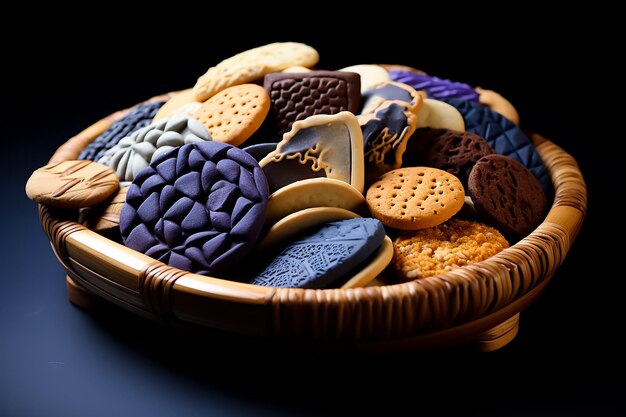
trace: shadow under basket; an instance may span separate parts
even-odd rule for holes
[[[540,294],[565,258],[584,220],[587,202],[586,186],[576,161],[552,142],[536,134],[531,134],[532,139],[550,174],[555,192],[551,207],[542,223],[526,237],[489,259],[439,275],[400,284],[347,289],[304,289],[270,288],[229,281],[190,273],[171,267],[106,238],[44,206],[39,206],[40,220],[56,256],[67,271],[68,294],[71,301],[81,307],[89,307],[102,298],[143,317],[200,331],[216,330],[254,341],[283,344],[300,343],[370,351],[433,349],[471,342],[480,350],[495,350],[509,343],[517,334],[520,313]],[[114,122],[127,114],[126,110],[115,113],[91,126],[61,146],[49,162],[76,159],[81,150]]]

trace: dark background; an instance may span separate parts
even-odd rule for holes
[[[286,9],[279,22],[254,25],[236,19],[215,27],[216,16],[170,11],[175,24],[128,18],[108,9],[80,20],[25,22],[25,28],[40,28],[34,42],[15,42],[20,32],[5,33],[2,114],[3,199],[1,206],[3,269],[0,296],[0,416],[221,415],[359,415],[371,413],[381,415],[625,415],[623,337],[622,245],[610,243],[623,231],[621,210],[613,196],[623,192],[623,174],[618,171],[623,138],[615,132],[620,120],[606,98],[617,95],[611,61],[595,45],[610,38],[590,39],[585,23],[594,19],[590,10],[566,20],[537,11],[521,22],[465,19],[459,24],[443,18],[427,27],[422,16],[403,15],[402,23],[372,11],[370,18],[381,22],[343,25],[354,17],[321,15],[317,20],[301,21]],[[238,52],[273,41],[307,42],[321,53],[321,68],[334,69],[358,63],[402,63],[441,76],[499,91],[518,108],[523,126],[549,137],[578,160],[589,190],[588,215],[582,232],[546,291],[522,314],[520,334],[509,346],[490,354],[471,355],[457,350],[423,353],[365,355],[274,350],[215,337],[197,337],[154,325],[112,307],[91,313],[73,307],[66,299],[64,276],[38,223],[36,206],[24,196],[24,184],[32,171],[42,165],[65,140],[105,115],[163,92],[190,87],[208,67]],[[553,28],[556,17],[562,26]]]

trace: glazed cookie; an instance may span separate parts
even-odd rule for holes
[[[408,151],[404,153],[403,166],[413,166],[422,165],[437,168],[448,172],[456,176],[466,188],[470,171],[476,162],[484,156],[493,153],[492,149],[482,137],[470,132],[463,132],[445,129],[433,129],[426,128],[431,132],[421,135],[421,129],[416,130],[416,132],[409,142],[416,140],[428,140],[428,144],[424,146],[425,150],[419,155],[407,155]],[[417,158],[417,163],[413,165],[408,164],[415,161]]]
[[[464,203],[464,189],[461,183],[454,175],[438,169],[425,167],[410,167],[397,169],[384,174],[381,179],[370,186],[366,195],[366,202],[373,216],[387,226],[399,229],[414,230],[435,226],[447,220],[460,210]]]
[[[96,161],[100,159],[106,151],[116,145],[120,140],[143,127],[148,126],[157,112],[166,101],[159,100],[140,105],[131,110],[128,114],[121,119],[111,124],[107,130],[97,137],[88,145],[82,150],[78,157],[81,160],[91,160]]]
[[[141,170],[147,167],[152,160],[174,148],[186,144],[211,140],[211,137],[204,126],[196,120],[181,116],[170,119],[162,120],[140,129],[122,140],[115,146],[108,150],[98,162],[109,166],[115,170],[118,177],[124,186],[128,186]]]
[[[268,195],[267,181],[256,161],[245,151],[220,142],[209,141],[184,145],[160,156],[137,176],[130,187],[120,217],[120,230],[125,245],[176,268],[201,274],[219,274],[249,254],[257,240],[262,228]]]
[[[551,182],[542,160],[531,141],[518,126],[502,115],[482,105],[470,101],[450,100],[450,104],[457,108],[465,120],[466,130],[477,134],[485,139],[495,153],[508,156],[520,162],[530,170],[539,181],[544,191],[550,190]]]
[[[479,94],[473,88],[467,84],[439,78],[425,74],[419,74],[412,71],[392,70],[389,73],[392,80],[409,85],[419,91],[425,91],[430,98],[441,100],[453,98],[464,100],[478,101]]]
[[[471,197],[476,210],[494,226],[507,235],[522,237],[531,232],[541,221],[547,206],[547,201],[539,183],[529,170],[519,162],[502,155],[492,154],[484,157],[477,161],[469,176],[468,193]]]
[[[305,119],[313,115],[324,114],[330,115],[345,111],[351,111],[354,115],[358,112],[360,100],[360,79],[358,74],[350,72],[330,71],[311,71],[303,73],[272,73],[265,76],[264,81],[264,87],[269,95],[271,102],[271,111],[270,116],[278,137],[289,131],[294,122]]]
[[[168,119],[177,116],[185,116],[189,117],[199,109],[202,103],[195,100],[195,95],[192,88],[178,92],[174,95],[159,109],[154,117],[153,121],[159,121],[157,120]]]
[[[364,188],[363,145],[363,136],[356,117],[351,112],[343,112],[333,115],[317,115],[294,123],[290,132],[286,133],[274,152],[265,157],[259,164],[266,176],[272,193],[284,186],[300,180],[311,178],[330,178],[343,181],[351,185],[361,193]]]
[[[208,130],[214,141],[222,142],[237,146],[243,144],[262,124],[270,108],[269,97],[262,87],[252,84],[244,84],[227,88],[214,95],[202,104],[200,108],[192,116],[200,121]]]
[[[385,237],[385,232],[381,223],[375,219],[369,218],[356,218],[326,223],[311,230],[286,244],[274,259],[265,267],[261,273],[251,280],[251,284],[264,286],[298,288],[325,288],[331,286],[341,279],[345,279],[377,250],[383,242]]]
[[[361,94],[377,85],[390,80],[389,72],[379,65],[361,64],[347,67],[338,71],[356,73],[360,75],[361,89]]]
[[[329,178],[314,178],[299,181],[281,188],[269,196],[265,225],[271,225],[290,214],[305,209],[315,207],[334,207],[341,208],[355,212],[360,212],[365,205],[365,200],[361,192],[346,182]]]
[[[462,115],[456,108],[442,101],[431,99],[425,99],[417,120],[416,127],[419,128],[428,127],[438,129],[447,129],[459,131],[465,131],[465,123]]]
[[[119,188],[119,182],[113,170],[105,165],[85,160],[78,161],[74,160],[57,163],[45,166],[34,171],[27,183],[25,189],[27,196],[35,202],[54,207],[72,209],[94,206],[104,201],[116,192]]]
[[[209,68],[207,72],[199,78],[194,88],[195,97],[199,101],[204,101],[225,88],[235,85],[247,83],[260,79],[268,73],[280,71],[292,66],[299,66],[312,67],[319,61],[319,53],[310,46],[301,43],[291,42],[276,42],[245,51],[223,61],[214,67]]]
[[[519,125],[520,121],[518,112],[512,104],[500,94],[494,91],[483,89],[477,86],[476,90],[479,95],[479,103],[502,115],[517,125]]]
[[[387,81],[376,85],[366,91],[362,95],[362,108],[360,114],[365,115],[374,113],[388,101],[402,102],[407,103],[410,107],[420,109],[422,105],[423,98],[421,94],[408,85],[391,81]]]
[[[394,254],[392,264],[398,276],[405,280],[419,279],[444,273],[456,268],[482,261],[496,254],[509,246],[505,238],[495,229],[477,222],[455,218],[434,227],[411,232],[401,232],[393,241]]]

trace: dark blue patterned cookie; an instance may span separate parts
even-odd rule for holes
[[[452,99],[445,101],[457,108],[464,118],[467,131],[474,133],[484,138],[496,154],[508,156],[526,166],[539,181],[544,191],[550,190],[551,181],[542,160],[531,141],[518,126],[500,114],[475,102]]]
[[[86,147],[81,152],[78,157],[79,160],[91,160],[96,161],[100,159],[106,151],[116,145],[120,140],[143,127],[147,126],[151,123],[153,118],[165,101],[156,101],[144,104],[138,106],[132,110],[123,118],[111,124],[109,128]]]
[[[174,267],[201,274],[219,274],[248,254],[257,240],[263,225],[268,195],[267,181],[257,162],[245,151],[220,142],[202,142],[185,145],[159,156],[137,175],[129,189],[120,216],[120,231],[125,245]]]
[[[371,218],[356,218],[326,223],[311,230],[285,245],[279,253],[259,275],[252,279],[251,283],[263,286],[300,288],[323,288],[328,287],[346,277],[379,248],[385,237],[385,232],[382,225],[378,220]]]

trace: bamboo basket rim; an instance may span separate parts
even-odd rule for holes
[[[55,253],[72,278],[89,291],[146,317],[176,319],[248,334],[271,336],[282,335],[322,338],[343,337],[380,341],[415,337],[430,331],[439,331],[480,319],[514,304],[544,286],[564,259],[584,220],[587,204],[586,185],[576,162],[571,156],[549,140],[537,134],[530,134],[548,170],[554,186],[554,200],[544,220],[533,232],[502,252],[484,261],[420,280],[377,287],[314,290],[264,287],[195,274],[173,268],[104,237],[74,221],[57,218],[50,208],[39,205],[40,219]],[[111,124],[129,112],[130,108],[113,113],[90,126],[60,146],[51,158],[50,164],[77,158],[79,152]],[[207,319],[199,316],[214,309],[244,313],[239,319]],[[173,92],[144,101],[162,100],[171,97]],[[256,326],[240,322],[260,314],[258,318],[252,318]],[[186,306],[184,302],[190,302],[193,308]],[[334,317],[339,323],[329,323]],[[210,304],[201,299],[212,299]],[[390,322],[399,319],[401,324]]]

